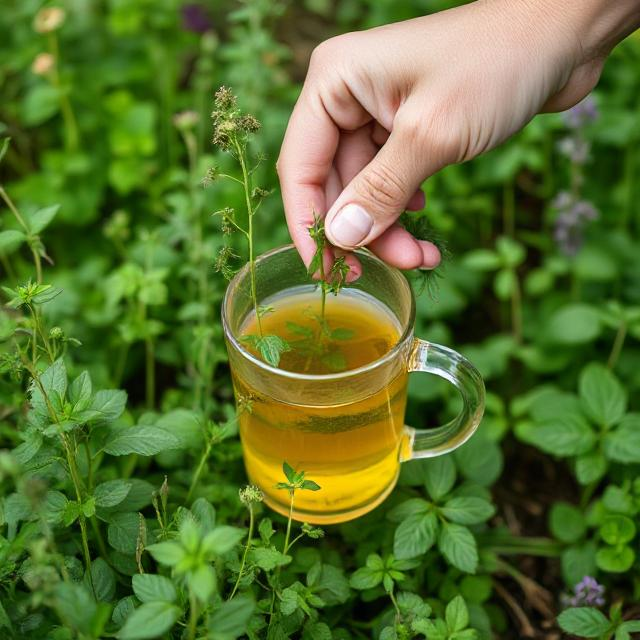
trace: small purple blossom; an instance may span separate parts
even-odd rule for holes
[[[557,147],[560,153],[568,158],[574,163],[580,165],[584,165],[588,161],[590,156],[591,144],[586,140],[581,137],[575,136],[569,136],[559,140]]]
[[[586,125],[597,120],[599,116],[599,112],[591,93],[572,108],[562,113],[563,119],[567,127],[574,130],[581,129]]]
[[[574,586],[574,593],[572,596],[562,595],[562,604],[566,607],[600,607],[604,605],[605,601],[604,597],[605,587],[597,582],[596,579],[590,576],[585,576],[581,581]]]
[[[561,192],[553,199],[552,206],[557,212],[554,230],[554,239],[560,251],[570,257],[576,256],[582,245],[584,228],[588,222],[595,220],[599,215],[597,209],[588,201],[579,199],[568,192]]]
[[[182,22],[184,30],[202,34],[208,31],[213,27],[212,22],[207,12],[205,7],[197,3],[188,3],[181,7]]]

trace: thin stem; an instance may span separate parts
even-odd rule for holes
[[[254,257],[253,234],[253,217],[254,213],[251,201],[251,178],[248,172],[246,163],[243,151],[238,141],[234,137],[234,144],[238,155],[238,159],[241,166],[243,177],[243,182],[248,218],[248,230],[247,235],[248,239],[251,292],[259,335],[262,337],[263,333],[260,316],[258,309],[255,261]]]
[[[190,587],[189,591],[189,595],[190,611],[188,629],[188,636],[189,640],[195,640],[196,636],[197,628],[198,611],[197,610],[197,600],[194,593]]]
[[[30,230],[25,221],[3,187],[0,184],[0,196],[4,201],[7,206],[16,218],[21,227],[23,228],[26,234],[30,234]]]
[[[514,284],[511,299],[511,320],[513,336],[517,344],[522,343],[522,298],[520,284],[517,273],[514,269]]]
[[[208,438],[206,443],[205,450],[202,455],[199,462],[198,466],[192,478],[187,496],[187,502],[190,502],[193,493],[201,475],[204,469],[206,463],[210,454],[213,442],[211,438]]]
[[[52,78],[53,84],[58,91],[60,105],[66,134],[65,141],[68,149],[73,151],[78,148],[79,136],[78,128],[75,116],[67,94],[63,89],[59,72],[59,63],[60,59],[59,50],[59,45],[56,33],[52,31],[49,35],[49,41],[51,53],[54,59]]]
[[[388,594],[391,600],[396,611],[396,616],[398,621],[399,621],[401,617],[401,613],[397,602],[392,590],[388,592]]]
[[[254,523],[254,518],[253,503],[249,502],[248,506],[249,510],[250,518],[249,528],[246,545],[244,551],[237,579],[231,594],[228,599],[231,600],[234,596],[239,586],[247,559],[248,551],[251,545],[253,535]]]
[[[607,366],[610,369],[614,369],[617,363],[625,341],[627,333],[627,326],[626,322],[622,322],[618,328],[614,340],[610,354],[608,359]]]
[[[146,404],[149,409],[153,409],[155,405],[155,363],[154,344],[152,338],[145,338],[145,345],[146,389]]]
[[[286,555],[289,549],[289,541],[291,532],[292,522],[292,516],[294,504],[294,498],[295,492],[292,488],[290,491],[290,502],[288,518],[287,526],[284,544],[283,550],[283,554]]]

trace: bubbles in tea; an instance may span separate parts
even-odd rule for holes
[[[246,467],[251,482],[261,487],[268,505],[285,515],[288,511],[289,497],[286,491],[275,489],[276,482],[283,481],[282,464],[285,460],[296,469],[302,470],[322,487],[319,492],[302,491],[296,492],[294,518],[313,523],[337,523],[359,516],[380,503],[393,488],[399,469],[400,449],[404,442],[404,420],[407,374],[402,373],[382,388],[355,402],[333,406],[321,406],[288,404],[262,394],[247,381],[235,376],[236,395],[252,399],[250,411],[241,411],[239,422]],[[274,309],[261,318],[263,333],[282,336],[293,348],[282,354],[280,368],[302,374],[327,375],[355,369],[375,361],[389,351],[399,341],[399,326],[393,314],[381,303],[364,293],[348,289],[335,296],[328,296],[323,316],[319,292],[305,288],[301,291],[287,291],[268,302]],[[257,334],[256,320],[253,315],[245,322],[241,334]],[[335,386],[349,384],[348,380],[336,379]]]

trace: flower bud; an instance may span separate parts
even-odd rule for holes
[[[66,15],[64,10],[59,7],[42,8],[36,15],[34,21],[34,30],[39,33],[49,33],[58,29],[64,22]]]
[[[34,60],[31,66],[31,70],[35,75],[45,76],[49,74],[53,69],[55,65],[55,60],[54,56],[49,53],[40,53]]]

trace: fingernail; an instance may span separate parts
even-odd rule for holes
[[[329,230],[331,238],[340,246],[349,247],[354,247],[367,237],[373,225],[373,219],[363,208],[356,204],[348,204],[341,209],[334,217],[330,224]]]

